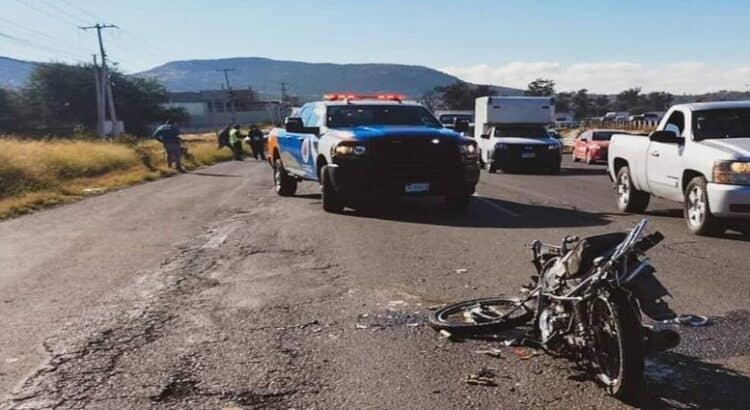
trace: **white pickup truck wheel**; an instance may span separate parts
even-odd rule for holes
[[[722,232],[725,230],[721,222],[711,214],[706,187],[706,180],[702,177],[695,177],[690,181],[685,190],[684,211],[685,220],[690,231],[695,234],[700,235],[714,235]]]
[[[618,171],[615,186],[616,197],[618,208],[621,212],[640,213],[646,210],[651,196],[647,193],[639,190],[633,186],[628,166],[624,166]]]

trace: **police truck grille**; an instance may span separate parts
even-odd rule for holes
[[[450,139],[435,137],[395,137],[393,138],[380,138],[372,141],[369,151],[373,162],[382,172],[403,174],[434,175],[459,164],[459,155],[456,143]]]

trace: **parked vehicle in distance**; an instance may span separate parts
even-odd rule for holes
[[[268,146],[270,163],[273,168],[275,190],[281,196],[292,196],[296,191],[297,183],[304,180],[315,181],[321,185],[323,208],[329,212],[341,212],[345,206],[356,206],[365,200],[402,196],[434,195],[443,196],[451,208],[461,210],[468,206],[479,178],[477,147],[476,141],[458,134],[466,129],[451,130],[444,128],[428,109],[415,102],[404,101],[402,96],[390,95],[367,96],[330,94],[322,101],[308,103],[301,107],[297,117],[288,118],[284,128],[275,128],[270,132]]]
[[[660,121],[662,119],[663,113],[661,112],[647,112],[642,114],[644,122],[645,121],[655,123]]]
[[[573,128],[576,124],[575,118],[572,114],[568,113],[555,113],[555,118],[554,123],[557,128]]]
[[[600,129],[592,129],[584,131],[578,135],[574,141],[572,155],[573,162],[584,161],[588,164],[592,164],[598,162],[607,162],[609,142],[613,134],[623,132],[618,130]]]
[[[628,121],[633,122],[640,121],[644,121],[645,118],[643,114],[638,114],[640,115],[631,115],[628,119]]]
[[[630,113],[626,112],[607,112],[601,119],[601,121],[606,122],[622,122],[627,121],[630,116]]]
[[[608,172],[616,187],[616,200],[619,209],[626,212],[643,212],[647,207],[651,195],[683,203],[685,220],[691,232],[701,235],[721,233],[732,220],[750,220],[750,101],[681,104],[670,108],[653,133],[648,137],[619,134],[613,135],[609,149]]]
[[[462,132],[464,136],[473,137],[474,123],[474,113],[471,111],[437,111],[435,114],[442,125],[446,128],[455,129],[457,123],[462,122],[468,123],[468,128]]]
[[[480,163],[491,172],[498,170],[509,172],[525,169],[542,170],[559,175],[561,163],[561,143],[547,132],[547,127],[554,118],[554,99],[550,97],[479,97],[475,104],[475,139],[479,146]]]
[[[440,122],[444,127],[448,128],[452,128],[456,120],[462,120],[467,121],[472,125],[474,121],[474,113],[471,111],[436,111],[435,114]]]

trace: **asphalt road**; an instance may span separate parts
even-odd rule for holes
[[[477,196],[466,215],[453,215],[437,200],[407,200],[373,210],[335,215],[323,213],[315,184],[303,184],[296,198],[278,198],[271,189],[270,170],[265,163],[250,161],[220,165],[0,223],[0,398],[0,408],[411,408],[621,408],[625,407],[750,408],[750,327],[747,237],[735,232],[716,239],[690,236],[675,205],[655,200],[648,213],[652,229],[662,231],[668,239],[651,252],[659,276],[673,294],[672,306],[679,312],[711,315],[714,325],[697,329],[681,327],[683,346],[648,361],[646,388],[636,403],[613,401],[568,360],[543,355],[520,357],[498,340],[450,342],[422,324],[431,307],[463,298],[515,293],[532,272],[527,244],[536,238],[553,243],[568,234],[584,235],[628,229],[642,217],[617,213],[604,167],[566,164],[562,176],[483,174]],[[498,387],[470,386],[466,376],[490,368]],[[480,352],[490,347],[502,349],[500,359]]]

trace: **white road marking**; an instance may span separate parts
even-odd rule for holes
[[[519,217],[519,214],[504,207],[486,198],[478,196],[478,192],[473,195],[477,198],[476,199],[481,201],[487,205],[503,213],[512,217]]]

